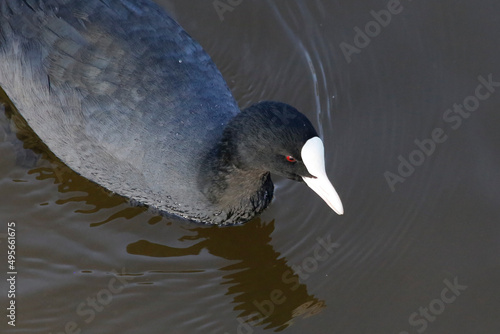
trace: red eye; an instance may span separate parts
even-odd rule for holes
[[[292,162],[296,162],[296,159],[292,156],[286,156],[287,161]]]

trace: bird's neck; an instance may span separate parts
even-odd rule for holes
[[[258,170],[237,168],[231,158],[230,145],[222,144],[210,152],[211,157],[205,159],[208,163],[203,165],[200,171],[199,178],[199,187],[201,191],[212,205],[217,208],[221,215],[225,215],[230,216],[233,221],[245,222],[252,217],[261,212],[268,206],[272,199],[273,195],[273,184],[269,172],[265,172]]]

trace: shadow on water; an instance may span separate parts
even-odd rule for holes
[[[270,244],[271,234],[274,230],[274,221],[263,223],[259,217],[246,224],[224,229],[216,226],[208,227],[201,227],[190,229],[197,235],[181,237],[180,241],[197,241],[197,243],[187,248],[175,248],[145,240],[141,240],[127,245],[127,252],[131,254],[152,257],[176,257],[200,254],[201,250],[206,250],[212,255],[237,262],[219,269],[224,273],[224,285],[228,285],[228,294],[233,295],[234,310],[239,312],[239,319],[253,326],[260,325],[280,331],[292,324],[297,317],[308,317],[320,312],[326,307],[325,302],[309,294],[306,285],[300,283],[299,277],[287,263],[286,259],[276,252]]]
[[[185,248],[176,248],[142,239],[127,246],[127,253],[134,255],[161,258],[171,258],[198,255],[204,250],[213,255],[235,263],[218,268],[223,274],[223,284],[227,286],[227,294],[233,296],[234,310],[239,313],[239,321],[249,326],[260,326],[277,331],[285,329],[300,317],[306,318],[317,314],[326,308],[325,302],[308,293],[306,285],[301,283],[298,276],[280,253],[275,251],[271,243],[271,235],[274,230],[274,220],[268,223],[263,223],[259,217],[246,224],[224,228],[216,226],[196,225],[188,230],[196,234],[182,236],[178,241],[197,242],[193,245]],[[28,175],[34,175],[38,181],[50,180],[56,185],[59,193],[69,196],[56,200],[55,204],[62,205],[72,202],[84,203],[74,213],[85,214],[92,214],[102,210],[115,208],[128,202],[125,198],[114,194],[80,176],[55,157],[30,128],[3,93],[0,98],[5,111],[0,118],[1,128],[4,135],[2,141],[11,143],[15,146],[16,164],[25,168]],[[129,206],[114,212],[107,218],[101,221],[91,223],[89,227],[96,227],[121,218],[129,220],[147,211],[146,207]],[[165,218],[157,215],[150,215],[148,224],[154,224]]]

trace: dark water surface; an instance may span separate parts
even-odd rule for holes
[[[261,99],[279,100],[292,104],[311,118],[325,140],[328,172],[342,199],[346,214],[338,217],[305,185],[274,177],[277,188],[275,202],[262,216],[243,226],[221,228],[192,224],[159,217],[93,185],[50,157],[30,132],[13,126],[14,119],[0,112],[0,223],[3,238],[9,221],[17,223],[17,259],[16,328],[8,326],[4,315],[0,325],[11,333],[264,333],[282,330],[286,333],[500,333],[500,82],[500,2],[491,0],[401,1],[398,7],[394,1],[233,1],[219,16],[212,1],[178,1],[164,3],[188,32],[203,45],[219,67],[242,108]],[[5,311],[7,290],[3,284],[0,299]],[[0,266],[2,273],[7,271],[5,254]],[[389,5],[391,16],[378,13]],[[2,255],[6,253],[6,239],[1,239]],[[372,35],[363,38],[355,27]],[[384,26],[372,22],[377,15]]]

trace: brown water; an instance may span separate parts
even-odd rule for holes
[[[5,316],[0,322],[1,332],[18,333],[264,333],[282,330],[286,333],[498,333],[500,329],[500,131],[500,79],[498,1],[401,1],[400,6],[389,6],[393,13],[379,18],[385,27],[373,23],[372,11],[379,12],[393,1],[232,1],[220,18],[212,1],[176,1],[164,3],[179,21],[212,55],[242,107],[264,98],[288,102],[309,116],[324,138],[327,152],[327,169],[342,198],[346,214],[338,217],[304,185],[274,177],[277,188],[275,201],[262,216],[242,226],[218,228],[165,219],[138,208],[92,184],[49,157],[30,131],[17,129],[3,111],[0,115],[0,219],[3,238],[9,221],[16,222],[17,246],[16,327],[8,326]],[[363,30],[368,23],[370,38],[355,37],[355,26]],[[471,111],[447,112],[449,108],[464,102]],[[3,308],[7,305],[7,290],[3,284],[0,299]],[[0,239],[1,254],[6,254],[6,239]],[[398,172],[401,157],[409,163]],[[4,255],[0,267],[5,274],[6,259]],[[389,171],[393,182],[392,189],[386,178]]]

